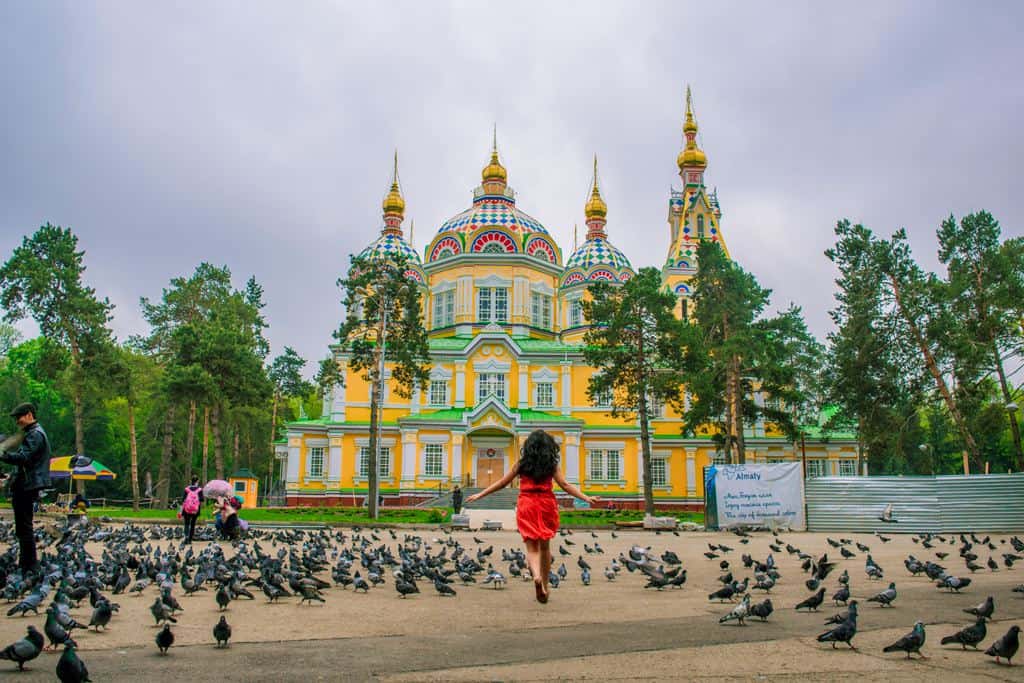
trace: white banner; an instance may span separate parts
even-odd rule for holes
[[[796,530],[803,530],[806,525],[803,500],[803,480],[801,463],[796,462],[765,465],[715,465],[713,478],[719,528],[746,526],[786,527]]]

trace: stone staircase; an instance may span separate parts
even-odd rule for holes
[[[491,494],[487,497],[468,505],[464,505],[465,509],[511,510],[515,509],[518,493],[518,489],[508,487]],[[469,488],[465,490],[464,497],[468,498],[471,495],[483,490],[482,488]]]

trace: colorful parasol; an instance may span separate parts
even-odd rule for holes
[[[117,474],[96,460],[92,460],[86,465],[73,466],[71,461],[78,456],[67,456],[50,459],[50,479],[64,479],[71,478],[75,480],[111,480],[116,479]]]

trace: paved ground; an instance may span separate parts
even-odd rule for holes
[[[456,586],[456,598],[441,598],[424,582],[421,595],[399,600],[391,581],[366,595],[330,588],[326,606],[297,606],[294,599],[270,606],[262,599],[233,602],[226,613],[236,632],[230,649],[214,650],[210,632],[218,617],[212,594],[180,599],[186,607],[175,630],[179,642],[167,657],[159,657],[152,640],[156,632],[147,610],[155,594],[151,587],[143,597],[119,596],[122,609],[107,633],[80,635],[80,653],[96,680],[155,680],[186,675],[193,680],[547,680],[552,679],[649,680],[788,678],[804,680],[1024,680],[1024,666],[1000,667],[983,654],[939,646],[939,639],[972,621],[962,610],[993,594],[997,608],[986,646],[1013,623],[1024,624],[1024,597],[1010,588],[1024,582],[1024,569],[977,572],[974,584],[959,595],[937,590],[925,577],[911,578],[901,564],[907,553],[934,559],[932,553],[902,536],[885,545],[867,534],[852,537],[867,544],[901,594],[892,610],[862,602],[886,585],[865,580],[863,554],[840,563],[850,573],[854,595],[862,599],[858,651],[834,650],[815,641],[825,617],[839,610],[825,606],[819,614],[796,613],[791,607],[808,594],[798,560],[784,552],[775,554],[784,578],[771,595],[777,611],[766,624],[720,625],[717,618],[730,608],[706,600],[720,572],[717,562],[702,557],[708,543],[725,543],[735,549],[726,555],[739,578],[748,574],[738,559],[742,551],[765,558],[770,535],[760,534],[746,547],[733,534],[695,533],[681,535],[599,531],[595,540],[588,531],[557,539],[571,556],[556,555],[556,565],[565,560],[569,578],[543,607],[532,600],[532,584],[513,580],[505,590]],[[677,552],[688,569],[689,581],[681,591],[644,591],[642,579],[625,571],[612,583],[602,577],[603,566],[633,543]],[[909,661],[899,655],[882,655],[881,647],[903,635],[918,618],[928,623],[927,661]],[[459,533],[454,535],[471,553],[493,543],[495,565],[504,570],[500,550],[520,545],[516,533]],[[0,618],[0,646],[20,636],[29,622],[41,628],[42,617]],[[57,654],[46,653],[30,665],[32,672],[15,676],[18,681],[52,680]],[[787,534],[783,539],[815,555],[832,550],[818,534]],[[582,555],[594,568],[594,584],[583,587],[575,561]],[[959,573],[963,566],[954,546],[945,544],[946,566]],[[446,536],[431,529],[419,532],[438,553]],[[582,546],[596,542],[606,551],[604,555],[582,553]],[[15,674],[13,665],[0,661],[0,682]],[[995,556],[1012,550],[997,538]],[[87,606],[75,613],[88,620]],[[397,543],[382,532],[380,542]],[[835,575],[826,583],[832,593]],[[979,552],[983,563],[990,551]]]

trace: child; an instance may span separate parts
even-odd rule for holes
[[[517,526],[527,548],[527,561],[534,583],[537,602],[548,602],[549,592],[548,579],[552,562],[550,542],[559,528],[559,512],[552,486],[552,479],[565,491],[574,497],[591,504],[601,501],[598,497],[585,495],[575,486],[567,482],[558,465],[559,457],[558,446],[553,437],[542,430],[537,430],[529,435],[521,451],[520,460],[506,475],[483,491],[469,497],[464,501],[467,505],[507,486],[516,476],[520,476],[520,489],[516,510]]]
[[[193,476],[189,485],[184,490],[184,494],[180,506],[179,515],[184,521],[184,525],[185,539],[182,544],[191,545],[193,541],[196,525],[204,498],[202,487],[198,485],[199,479],[197,476]]]
[[[217,525],[223,537],[228,540],[233,540],[237,538],[240,532],[240,527],[236,509],[231,498],[217,497],[215,504],[215,516],[218,520]]]

